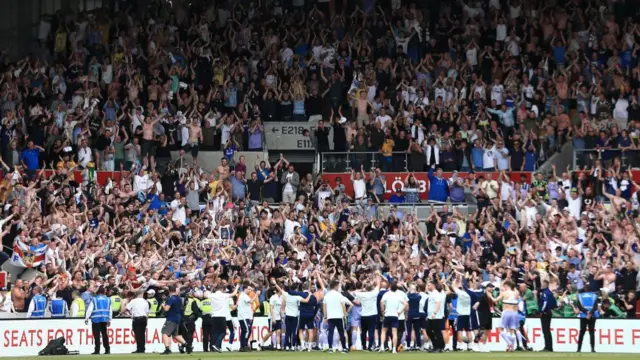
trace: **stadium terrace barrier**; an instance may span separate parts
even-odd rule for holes
[[[596,160],[599,160],[606,167],[615,158],[619,158],[623,167],[628,168],[638,168],[640,164],[640,149],[630,149],[626,150],[618,149],[593,149],[589,150],[581,149],[573,149],[573,156],[572,161],[574,170],[578,167],[583,168],[587,167],[590,168],[594,168],[596,164]]]
[[[387,181],[387,191],[390,195],[396,187],[403,182],[408,173],[406,172],[387,172],[383,174]],[[348,191],[352,191],[352,185],[349,177],[351,173],[323,173],[323,179],[329,180],[330,184],[334,187],[336,178],[340,176],[342,183],[346,186]],[[94,179],[99,185],[105,185],[109,177],[114,181],[118,181],[121,175],[120,171],[96,171]],[[525,174],[527,181],[531,181],[532,172],[509,172],[510,178],[514,181],[520,181],[520,176]],[[428,194],[428,177],[426,172],[415,172],[416,178],[421,182],[421,192],[423,186],[422,182],[426,182],[426,186],[424,189]],[[73,171],[73,179],[79,183],[83,183],[83,177],[81,171]],[[44,176],[49,177],[53,175],[53,170],[48,170],[38,170],[37,174],[44,171]],[[459,172],[458,176],[463,178],[467,177],[469,173]],[[494,180],[499,176],[499,172],[491,172]],[[450,178],[453,173],[443,173],[444,178]],[[489,172],[477,172],[476,176],[489,174]],[[421,198],[426,199],[427,194],[421,194]],[[639,180],[640,182],[640,171],[637,171]],[[124,175],[128,175],[129,171],[124,171]],[[369,180],[370,174],[366,173]]]
[[[93,338],[90,325],[85,325],[83,319],[65,319],[45,320],[40,320],[0,321],[0,351],[3,357],[16,356],[35,356],[50,340],[64,336],[68,350],[77,350],[81,354],[89,354],[94,351]],[[596,351],[600,353],[640,353],[640,320],[611,320],[599,319],[596,324]],[[576,352],[580,319],[553,319],[551,328],[554,341],[554,352]],[[112,354],[128,354],[135,349],[135,341],[130,319],[117,318],[112,321],[108,333]],[[164,348],[161,342],[161,329],[165,319],[149,319],[146,338],[146,349],[148,353],[161,352]],[[525,326],[530,342],[530,346],[535,350],[540,350],[545,346],[539,319],[528,319]],[[268,318],[258,316],[254,321],[252,331],[254,339],[260,339],[268,333]],[[489,332],[488,343],[490,351],[505,351],[506,343],[501,339],[499,330],[493,330]],[[200,320],[198,320],[194,340],[194,350],[202,351]],[[239,328],[236,327],[233,349],[238,349],[239,345],[238,337],[240,333]],[[223,349],[228,346],[228,332],[224,340]],[[178,345],[174,342],[172,351],[178,352]],[[585,339],[586,344],[584,348],[588,350],[588,339]],[[357,340],[356,350],[361,346]],[[448,337],[445,341],[450,342],[452,338]]]
[[[386,183],[386,190],[385,199],[388,200],[390,196],[394,193],[396,189],[404,189],[404,181],[409,173],[405,172],[385,172],[384,175]],[[333,188],[336,184],[336,179],[340,178],[341,182],[345,187],[346,194],[353,194],[353,186],[350,177],[350,173],[325,173],[321,175],[323,179],[328,181]],[[429,184],[428,173],[424,172],[414,172],[419,185],[419,195],[421,200],[428,200]],[[532,179],[532,172],[511,172],[508,173],[511,180],[519,183],[523,174],[529,184]],[[476,178],[482,175],[486,178],[487,174],[491,174],[493,180],[497,180],[500,172],[475,172]],[[460,172],[457,174],[459,178],[466,179],[470,173]],[[449,179],[453,174],[452,172],[443,173],[443,177]],[[368,181],[370,178],[370,173],[365,173]]]
[[[403,182],[408,173],[406,172],[385,172],[384,174],[387,184],[385,200],[389,198],[396,188],[403,188]],[[353,188],[350,179],[350,173],[322,173],[323,179],[328,180],[331,186],[335,186],[335,178],[340,178],[345,187],[347,194],[353,194]],[[428,200],[428,188],[429,184],[427,172],[414,172],[420,186],[419,189],[421,200]],[[103,186],[110,177],[114,181],[119,181],[121,172],[95,171],[95,180],[99,185]],[[510,179],[515,182],[519,182],[522,175],[524,175],[530,184],[534,173],[528,172],[508,172]],[[497,180],[500,172],[476,172],[476,178],[481,175],[485,176],[490,173],[493,179]],[[80,171],[75,171],[73,175],[75,181],[79,183],[83,183],[83,178]],[[636,183],[640,183],[640,170],[632,170],[633,178]],[[459,172],[458,176],[464,179],[468,177],[469,173]],[[50,176],[53,174],[52,170],[38,170],[45,172],[45,176]],[[450,178],[454,173],[446,172],[442,174],[444,178]],[[366,172],[366,179],[370,179],[370,173]],[[558,168],[558,177],[562,173]]]

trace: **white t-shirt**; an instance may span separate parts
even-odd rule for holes
[[[285,315],[287,316],[294,317],[298,317],[300,313],[299,308],[301,301],[303,298],[299,296],[291,295],[287,293],[286,295],[285,293]]]
[[[467,49],[466,53],[466,57],[470,65],[475,66],[479,65],[478,64],[477,53],[477,48],[474,47],[474,48]]]
[[[355,295],[356,299],[361,303],[361,316],[374,316],[378,314],[377,305],[377,297],[380,290],[376,290],[365,292],[356,292]]]
[[[285,176],[288,181],[286,182],[284,187],[283,192],[294,192],[293,187],[290,182],[292,180],[294,173],[288,172],[287,172]]]
[[[471,300],[470,296],[466,292],[456,288],[455,293],[458,295],[456,309],[458,315],[470,315],[471,307]]]
[[[500,192],[500,200],[503,201],[507,201],[511,199],[512,197],[512,192],[514,188],[509,182],[503,182],[501,183]]]
[[[503,147],[502,149],[498,149],[496,148],[495,154],[497,161],[497,166],[498,170],[508,170],[509,166],[509,151],[507,148]]]
[[[7,293],[3,299],[0,295],[0,312],[11,312],[12,306],[11,292],[7,292]]]
[[[504,86],[501,84],[496,85],[494,84],[491,89],[491,100],[495,100],[497,105],[502,105],[503,99],[504,90]]]
[[[131,313],[132,318],[141,317],[148,317],[150,310],[150,306],[148,301],[142,298],[135,298],[126,305],[126,309]]]
[[[485,149],[483,153],[483,169],[490,169],[495,167],[495,163],[494,162],[496,149],[495,145],[489,149]]]
[[[566,199],[568,203],[568,208],[571,215],[576,219],[580,219],[582,201],[581,196],[579,196],[574,199],[573,199],[570,194]]]
[[[346,315],[343,310],[343,305],[351,306],[352,304],[349,300],[336,290],[330,290],[324,297],[323,301],[326,306],[327,314],[325,314],[327,319],[343,319]]]
[[[228,312],[230,316],[229,302],[231,298],[231,294],[224,293],[219,291],[217,291],[207,296],[211,302],[212,310],[212,314],[211,312],[212,317],[227,317]]]
[[[517,57],[519,56],[520,49],[520,45],[519,44],[520,38],[518,37],[512,37],[508,39],[507,40],[507,49],[511,52],[512,56]]]
[[[288,219],[285,219],[284,228],[284,241],[288,241],[290,237],[294,232],[295,227],[301,227],[301,225],[296,221],[292,221]]]
[[[388,291],[382,296],[381,303],[385,305],[384,314],[385,317],[399,317],[400,313],[403,309],[404,305],[402,298],[396,292]]]
[[[186,208],[183,206],[179,206],[173,211],[172,221],[178,221],[182,224],[186,224]]]
[[[498,195],[497,192],[499,190],[499,186],[496,180],[488,180],[484,182],[483,182],[481,186],[481,188],[490,199],[493,199]]]
[[[444,316],[445,299],[441,293],[435,290],[428,294],[429,298],[428,299],[428,305],[427,305],[429,312],[428,317],[431,319],[442,319]],[[437,307],[439,310],[435,311]],[[439,302],[439,308],[437,305]],[[434,314],[435,312],[435,316],[433,316]]]
[[[291,48],[286,48],[284,49],[283,49],[280,55],[281,61],[283,63],[287,63],[289,60],[293,55],[293,50],[289,49]]]
[[[271,315],[271,319],[274,321],[282,320],[281,308],[282,304],[282,299],[281,295],[277,294],[275,294],[269,299],[269,303],[272,308],[270,313]]]
[[[428,300],[428,296],[426,293],[422,292],[420,293],[419,293],[421,297],[419,304],[419,313],[423,314],[425,313],[424,309],[425,305]]]
[[[355,179],[353,180],[353,184],[354,194],[356,199],[363,199],[366,195],[366,184],[364,179]]]
[[[332,196],[332,192],[329,190],[325,191],[321,190],[317,192],[318,202],[318,207],[321,209],[323,209],[324,205],[326,199],[330,198]]]
[[[507,29],[506,24],[497,24],[496,29],[496,40],[499,41],[503,41],[506,39],[507,35]]]
[[[407,52],[407,50],[410,39],[409,37],[401,38],[396,36],[395,38],[396,42],[396,45],[402,47],[402,51],[406,54]]]
[[[251,319],[253,318],[253,311],[251,307],[251,299],[246,293],[242,293],[239,297],[238,302],[238,309],[237,307],[238,313],[238,319],[242,320]]]
[[[136,175],[134,176],[133,189],[134,191],[139,192],[143,192],[147,190],[150,186],[151,184],[149,176],[146,174],[142,175],[144,176]]]
[[[529,85],[522,85],[521,90],[522,95],[527,99],[532,100],[535,92],[533,87],[530,83]]]
[[[395,291],[400,298],[402,302],[406,304],[409,300],[408,297],[405,292],[404,292],[400,290]],[[400,315],[398,317],[399,320],[405,320],[405,311],[400,311]]]
[[[533,206],[525,206],[525,213],[526,225],[529,226],[533,227],[535,223],[536,219],[536,215],[538,214],[538,210],[537,207]]]
[[[435,91],[434,99],[438,99],[436,98],[441,97],[443,101],[446,101],[446,97],[447,97],[445,88],[443,87],[437,87],[436,86]]]
[[[232,125],[229,125],[225,123],[221,127],[221,144],[226,144],[229,140],[231,136],[231,131]]]
[[[92,161],[92,153],[91,148],[87,147],[83,147],[78,150],[78,158],[79,164],[83,166],[84,167],[86,167],[88,163]]]
[[[385,127],[385,124],[389,121],[393,120],[392,119],[389,115],[378,115],[376,118],[376,122],[379,122],[384,130]]]

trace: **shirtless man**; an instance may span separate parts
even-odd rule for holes
[[[361,90],[358,97],[352,96],[357,103],[357,122],[359,127],[363,126],[368,125],[369,121],[368,106],[369,108],[370,104],[367,98],[367,91]]]
[[[193,119],[190,124],[188,129],[189,133],[189,137],[187,145],[183,146],[182,153],[189,151],[191,151],[194,163],[194,166],[197,166],[197,159],[199,151],[199,145],[203,140],[203,135],[202,130],[197,119]]]
[[[566,81],[565,80],[565,73],[563,70],[562,74],[555,76],[553,80],[555,84],[557,92],[557,95],[558,99],[562,100],[566,100],[568,96],[568,91],[569,89]]]
[[[23,279],[18,279],[15,284],[15,285],[11,291],[12,302],[13,302],[16,312],[26,312],[25,305],[25,292],[23,288]]]
[[[150,103],[151,102],[157,102],[158,100],[158,92],[160,91],[161,87],[162,86],[158,85],[157,80],[156,78],[151,78],[151,83],[147,88],[149,95],[148,95]]]
[[[617,276],[612,270],[612,265],[607,263],[604,267],[604,270],[598,269],[595,278],[597,280],[603,280],[603,287],[609,295],[615,291],[615,285]]]
[[[325,291],[324,283],[316,270],[311,277],[311,282],[307,284],[300,284],[297,291],[290,289],[288,293],[292,295],[310,299],[306,304],[300,304],[300,313],[298,325],[298,337],[303,340],[304,338],[305,329],[307,332],[307,343],[309,347],[316,343],[316,338],[317,330],[315,324],[315,319],[318,308],[318,305],[324,297]],[[316,346],[314,350],[318,350],[320,349]],[[311,291],[315,289],[315,293]]]
[[[151,169],[155,169],[155,165],[156,141],[154,135],[153,127],[156,123],[160,121],[160,117],[155,117],[152,121],[151,117],[147,117],[143,125],[142,144],[141,143],[142,149],[143,164],[147,167],[151,167]]]
[[[271,225],[271,219],[267,210],[261,210],[259,219],[260,229],[262,231],[268,231]]]
[[[619,208],[617,209],[621,209],[623,205],[627,202],[621,195],[622,195],[622,193],[619,188],[615,189],[615,194],[613,194],[607,193],[606,188],[604,182],[602,185],[602,194],[610,200],[612,204],[613,204]]]
[[[503,311],[500,326],[503,330],[500,335],[507,343],[507,352],[515,351],[516,333],[519,327],[519,323],[518,306],[520,295],[512,281],[508,280],[503,282],[500,295],[496,298],[488,294],[494,303],[498,303],[501,299],[503,303]]]
[[[228,161],[226,158],[222,158],[221,163],[216,169],[216,171],[218,175],[219,180],[223,180],[228,179],[229,175],[229,170],[230,170],[229,166]]]

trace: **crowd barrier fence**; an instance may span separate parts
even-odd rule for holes
[[[30,319],[18,321],[12,320],[0,321],[0,353],[4,356],[35,356],[50,340],[60,337],[65,337],[67,349],[77,351],[81,354],[89,354],[94,351],[94,347],[91,324],[86,326],[83,319]],[[599,319],[596,323],[596,351],[600,353],[640,353],[640,319]],[[551,328],[554,344],[554,352],[576,352],[577,343],[581,319],[573,318],[552,319]],[[130,319],[116,318],[111,322],[108,333],[112,354],[128,354],[135,350],[135,340]],[[153,318],[148,321],[146,340],[147,353],[158,353],[163,351],[161,329],[165,319]],[[524,325],[530,341],[530,346],[535,350],[543,350],[544,340],[539,318],[529,318]],[[269,332],[269,319],[265,317],[255,317],[252,328],[253,339],[261,339]],[[489,332],[488,346],[491,351],[504,351],[507,345],[500,336],[500,331],[495,329]],[[202,351],[201,320],[197,320],[194,347],[195,351]],[[236,325],[234,342],[231,348],[237,350],[239,346],[238,337],[240,333],[238,322],[234,319]],[[228,331],[223,342],[223,349],[229,346]],[[585,338],[584,351],[589,350],[589,340]],[[178,346],[174,342],[172,350],[177,352]],[[360,349],[360,341],[356,342],[356,350]],[[452,339],[448,337],[446,341],[450,343]]]

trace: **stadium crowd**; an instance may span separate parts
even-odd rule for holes
[[[432,286],[440,291],[480,285],[492,291],[514,283],[526,303],[525,316],[547,311],[539,300],[549,288],[558,304],[553,316],[574,317],[584,313],[576,299],[579,292],[598,292],[598,315],[607,318],[635,318],[640,288],[639,189],[630,170],[640,166],[636,150],[640,147],[639,63],[640,8],[631,1],[387,1],[344,2],[262,1],[192,2],[189,8],[155,0],[147,10],[119,0],[117,11],[56,15],[43,21],[39,29],[40,51],[18,60],[3,53],[1,91],[3,180],[0,186],[2,252],[0,261],[36,265],[41,274],[28,282],[13,278],[10,293],[0,292],[0,311],[34,312],[33,298],[42,294],[66,302],[69,316],[81,316],[88,302],[102,287],[117,305],[116,313],[127,315],[126,303],[141,292],[152,302],[152,316],[160,316],[169,287],[186,296],[224,286],[230,293],[236,283],[255,292],[256,314],[271,314],[270,295],[278,291],[331,287],[336,282],[352,301],[376,282],[415,293]],[[374,152],[381,155],[377,168],[361,160],[336,183],[328,183],[321,174],[300,174],[282,154],[278,162],[235,155],[242,149],[262,154],[268,121],[308,121],[315,124],[310,134],[319,152]],[[399,203],[417,203],[415,172],[429,172],[429,199],[446,203],[423,219]],[[554,169],[550,175],[534,171],[568,141],[575,150],[596,150],[579,155],[579,169]],[[386,171],[402,171],[408,169],[404,187],[385,205]],[[224,150],[220,167],[202,170],[197,163],[199,150]],[[193,162],[171,161],[171,151],[193,155]],[[514,171],[535,172],[516,182],[508,174]],[[110,171],[110,179],[98,183],[96,171]],[[455,203],[472,204],[471,213],[461,213]],[[409,162],[397,161],[397,153],[409,154]],[[469,172],[444,179],[443,172]]]

